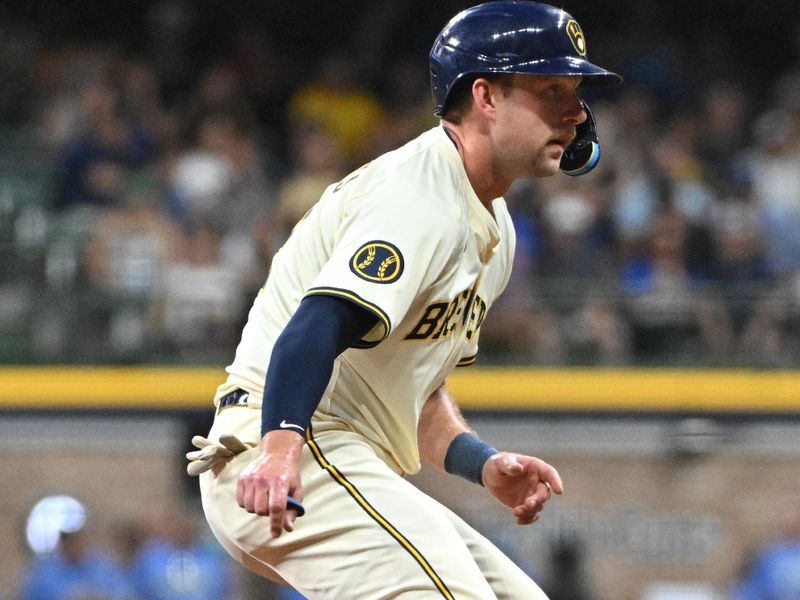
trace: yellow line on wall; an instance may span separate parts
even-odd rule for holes
[[[557,410],[692,411],[751,411],[784,412],[800,411],[800,372],[777,372],[726,370],[636,369],[479,369],[465,374],[461,370],[447,383],[450,389],[463,407],[478,408]]]
[[[782,371],[647,369],[567,369],[491,368],[472,367],[459,370],[448,379],[448,387],[464,409],[482,410],[678,411],[721,411],[800,412],[800,372]],[[92,367],[0,367],[0,409],[38,408],[89,409],[139,408],[159,410],[210,408],[213,394],[226,375],[222,368]]]
[[[223,369],[195,368],[113,367],[14,367],[0,369],[0,408],[74,408],[83,409],[112,408],[192,409],[210,405],[217,386],[225,380],[226,374]]]

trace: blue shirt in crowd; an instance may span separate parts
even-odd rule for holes
[[[51,554],[37,559],[29,572],[23,587],[21,600],[76,600],[89,597],[101,597],[110,600],[130,600],[133,595],[120,568],[112,561],[100,554],[90,554],[78,562],[67,562],[61,554]]]

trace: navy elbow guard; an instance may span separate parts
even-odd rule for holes
[[[586,174],[598,164],[600,157],[600,147],[597,135],[596,123],[592,113],[585,101],[581,99],[581,104],[587,115],[587,120],[576,127],[576,137],[566,149],[561,159],[560,168],[566,175],[575,176]]]

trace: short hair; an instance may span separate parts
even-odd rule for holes
[[[459,125],[470,111],[473,103],[472,90],[473,83],[479,78],[483,78],[493,83],[498,83],[504,87],[512,74],[498,73],[472,73],[464,76],[455,83],[448,94],[446,102],[442,114],[443,119]]]

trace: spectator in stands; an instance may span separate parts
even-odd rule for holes
[[[797,600],[800,596],[800,506],[795,499],[784,518],[783,530],[777,539],[767,544],[754,555],[752,565],[745,577],[734,585],[735,600]]]
[[[230,333],[240,318],[245,300],[245,280],[240,272],[226,263],[221,252],[222,236],[221,228],[210,219],[197,219],[185,226],[185,232],[181,239],[181,251],[171,262],[165,265],[154,298],[154,317],[161,326],[167,340],[184,360],[195,361],[217,360],[233,349],[238,340]]]
[[[738,194],[729,196],[715,206],[711,221],[711,230],[714,252],[713,269],[711,273],[710,288],[717,297],[717,310],[711,315],[716,352],[722,364],[780,366],[786,358],[786,347],[782,327],[786,319],[785,310],[777,309],[779,292],[764,255],[764,233],[758,210],[752,201],[749,185],[742,181]]]
[[[163,266],[174,259],[179,250],[180,232],[173,222],[169,220],[164,209],[164,192],[152,178],[142,177],[127,182],[118,206],[98,219],[86,249],[86,266],[89,283],[111,296],[121,298],[147,298],[154,293]]]
[[[170,211],[179,222],[190,222],[197,219],[210,219],[222,227],[224,232],[232,232],[251,223],[254,217],[273,206],[274,198],[271,183],[267,180],[258,145],[251,130],[232,112],[211,112],[200,117],[188,147],[177,156],[168,173]]]
[[[755,200],[760,210],[765,227],[766,257],[770,270],[778,276],[790,274],[800,269],[800,184],[800,111],[793,112],[781,107],[773,107],[760,115],[755,124],[756,145],[749,157],[749,167],[754,189]]]
[[[714,310],[698,292],[698,287],[705,279],[705,274],[688,269],[686,260],[689,226],[683,214],[672,206],[667,190],[662,190],[662,209],[655,220],[652,234],[645,253],[624,265],[620,273],[620,284],[626,299],[626,306],[633,332],[634,351],[647,360],[683,360],[688,345],[699,340],[706,344],[713,344],[713,339],[709,339],[710,329],[707,315]]]
[[[604,149],[599,168],[607,170],[611,166],[612,181],[610,213],[622,260],[630,260],[639,251],[649,236],[653,221],[659,209],[659,198],[657,176],[653,169],[652,150],[654,132],[653,127],[658,121],[655,113],[657,104],[650,94],[639,88],[630,89],[626,84],[627,90],[615,105],[599,115],[610,127],[608,138],[609,152]]]
[[[488,315],[481,327],[481,345],[487,356],[499,361],[512,361],[518,359],[538,364],[559,364],[566,360],[567,347],[558,317],[550,308],[544,298],[536,277],[542,261],[542,227],[536,214],[535,200],[539,192],[539,186],[527,181],[517,181],[505,196],[509,212],[512,216],[516,237],[516,245],[512,274],[505,292],[497,301],[497,306],[502,308]],[[499,319],[493,315],[503,315]]]
[[[707,181],[707,168],[697,155],[698,133],[701,128],[694,117],[684,114],[677,114],[666,123],[665,132],[653,142],[652,156],[653,162],[652,168],[657,177],[657,183],[661,204],[667,199],[672,209],[680,213],[687,225],[686,253],[685,257],[687,268],[696,273],[708,273],[712,259],[711,242],[708,232],[708,222],[716,196]]]
[[[345,162],[343,152],[337,140],[321,125],[312,121],[298,121],[293,124],[290,142],[292,158],[292,173],[283,180],[279,193],[278,217],[286,238],[292,228],[320,198],[325,188],[341,179],[346,173],[344,168]]]
[[[206,540],[198,534],[198,516],[184,505],[160,515],[156,521],[148,539],[142,544],[131,568],[131,577],[138,600],[231,600],[233,596],[233,580],[232,563],[229,558],[213,540]]]
[[[122,569],[129,577],[141,550],[144,544],[148,539],[148,534],[145,527],[139,519],[126,518],[114,524],[110,536],[117,562]],[[130,582],[131,590],[134,585]]]
[[[249,278],[245,286],[249,289],[261,285],[268,265],[259,264],[257,241],[253,236],[253,225],[265,218],[272,219],[277,204],[274,185],[266,175],[269,161],[258,141],[256,131],[236,113],[223,111],[207,113],[200,118],[189,147],[177,155],[167,171],[169,193],[168,200],[171,214],[184,228],[193,229],[200,223],[213,224],[220,238],[218,243],[221,262],[227,265],[240,277]],[[224,104],[217,93],[206,92],[209,96]],[[220,84],[207,84],[214,88]]]
[[[537,270],[538,278],[535,284],[538,293],[544,296],[546,304],[558,316],[569,363],[592,364],[620,364],[628,358],[630,338],[613,295],[616,290],[609,282],[613,281],[616,265],[616,250],[613,240],[613,228],[607,210],[608,188],[612,180],[606,176],[592,179],[543,182],[541,187],[545,195],[540,210],[542,231],[542,256]]]
[[[708,173],[709,182],[718,189],[727,187],[727,182],[736,175],[741,150],[748,145],[748,124],[751,119],[749,102],[746,91],[739,82],[720,80],[711,82],[703,94],[702,108],[698,121],[704,124],[697,132],[697,153]]]
[[[174,262],[180,250],[181,232],[167,216],[164,209],[164,193],[157,181],[145,176],[126,183],[127,189],[122,194],[119,206],[99,216],[93,226],[83,254],[85,276],[82,309],[76,320],[73,361],[87,353],[105,357],[105,360],[129,360],[145,353],[157,351],[156,340],[161,337],[148,313],[148,308],[156,296],[165,268]]]
[[[134,596],[120,567],[109,559],[106,553],[93,548],[86,531],[84,529],[71,533],[62,533],[58,547],[53,553],[39,557],[35,560],[26,576],[20,600],[84,600],[88,598],[95,600],[134,600]]]
[[[357,67],[353,58],[342,52],[333,52],[323,58],[317,78],[300,88],[289,101],[288,116],[290,122],[311,121],[322,125],[334,138],[344,153],[348,167],[355,167],[375,157],[374,137],[383,125],[386,117],[382,105],[372,93],[359,85]]]
[[[75,137],[68,141],[62,155],[63,176],[58,194],[55,200],[55,208],[62,209],[83,204],[110,207],[118,204],[126,181],[130,174],[145,167],[157,154],[157,141],[152,132],[130,121],[122,111],[119,91],[101,76],[80,88],[80,117],[82,126]]]

